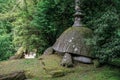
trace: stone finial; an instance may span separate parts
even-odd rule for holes
[[[83,26],[82,22],[81,21],[81,17],[83,17],[83,14],[81,13],[80,4],[80,0],[75,0],[75,15],[74,13],[75,20],[73,26],[74,27],[79,27]]]

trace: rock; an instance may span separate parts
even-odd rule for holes
[[[65,73],[61,70],[54,70],[56,71],[51,71],[50,73],[51,77],[60,77],[65,75]]]
[[[50,67],[43,66],[43,70],[44,70],[46,74],[48,74],[49,77],[59,77],[64,76],[66,71],[60,68],[61,67],[56,67],[50,66],[52,67],[48,66]]]
[[[88,57],[81,56],[77,56],[72,58],[74,59],[72,60],[85,63],[90,63],[88,64],[92,63],[92,59]]]
[[[64,55],[62,60],[61,65],[67,67],[72,67],[73,65],[72,61],[72,57],[71,54],[67,53],[64,54],[66,55]]]
[[[26,78],[24,71],[21,71],[17,72],[12,72],[14,73],[0,75],[0,80],[25,80]]]
[[[54,48],[50,47],[48,48],[44,51],[43,55],[48,55],[53,54],[53,49]]]
[[[24,58],[24,53],[25,49],[22,47],[20,47],[16,53],[15,54],[15,55],[10,57],[9,59],[11,60]]]

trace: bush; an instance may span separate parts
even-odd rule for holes
[[[120,25],[119,21],[120,13],[119,15],[120,9],[119,10],[120,1],[116,0],[109,0],[111,1],[105,0],[99,0],[101,1],[95,0],[82,0],[81,5],[82,10],[83,10],[85,15],[86,15],[82,21],[85,24],[94,31],[94,36],[92,40],[90,40],[90,42],[93,46],[94,51],[93,52],[93,56],[99,58],[101,63],[107,62],[111,60],[112,60],[112,58],[120,57],[120,36]],[[41,0],[37,7],[37,11],[35,15],[33,23],[34,23],[35,27],[39,29],[41,33],[40,36],[42,36],[42,41],[43,39],[44,43],[47,43],[45,47],[50,46],[54,43],[56,39],[65,29],[69,27],[73,24],[72,20],[73,16],[72,17],[74,10],[74,1],[72,0],[67,1],[61,0],[54,0],[56,1],[50,0]],[[42,48],[45,49],[45,48],[46,47]]]
[[[0,60],[5,60],[9,58],[10,56],[14,54],[14,46],[12,45],[12,41],[9,39],[12,38],[8,35],[5,35],[1,36],[0,34]]]
[[[74,0],[70,0],[66,1],[64,0],[42,0],[38,3],[37,8],[37,10],[35,14],[34,19],[32,23],[32,25],[34,25],[40,32],[39,36],[41,36],[40,40],[45,41],[39,44],[41,44],[41,45],[45,43],[47,44],[43,47],[39,47],[43,49],[42,51],[44,51],[47,47],[52,46],[54,42],[55,42],[57,37],[67,28],[71,26],[73,24],[72,19],[73,11],[74,7],[73,9],[74,6],[73,3],[70,2]]]
[[[12,55],[14,54],[14,47],[12,43],[12,39],[11,28],[11,24],[10,26],[9,22],[5,21],[1,21],[0,24],[0,62],[2,60],[6,60],[7,59]]]
[[[93,29],[94,33],[94,36],[92,40],[90,41],[93,45],[94,50],[93,54],[94,56],[99,58],[101,63],[105,63],[111,61],[113,58],[120,57],[120,44],[119,46],[120,42],[120,22],[119,24],[120,18],[119,20],[120,14],[120,9],[117,7],[120,5],[120,1],[116,0],[109,0],[111,1],[105,0],[98,1],[96,0],[91,0],[88,2],[85,0],[83,0],[83,5],[82,7],[85,12],[86,15],[84,19],[85,24],[89,25],[87,26],[93,26],[89,28]]]

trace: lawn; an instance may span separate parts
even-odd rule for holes
[[[33,59],[24,59],[14,60],[4,61],[0,62],[0,75],[3,74],[7,74],[15,71],[19,71],[24,70],[26,74],[27,78],[33,78],[30,80],[120,80],[120,69],[111,67],[109,66],[104,66],[99,68],[95,68],[92,64],[83,64],[81,63],[76,65],[72,68],[66,68],[62,67],[59,65],[61,60],[61,58],[59,56],[55,55],[51,55],[47,56],[41,56],[41,59],[43,60]],[[50,74],[48,73],[52,71],[61,71],[66,75],[62,77],[52,78]],[[45,64],[45,66],[42,65],[42,62],[46,63]],[[47,72],[43,69],[46,68],[47,70]]]

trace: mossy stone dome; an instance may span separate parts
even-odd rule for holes
[[[91,46],[86,44],[85,40],[86,42],[86,38],[87,39],[92,37],[92,33],[93,34],[91,29],[84,27],[71,27],[69,28],[62,33],[61,36],[57,39],[55,43],[52,47],[55,51],[62,53],[68,52],[68,53],[80,55],[84,56],[91,57]]]

